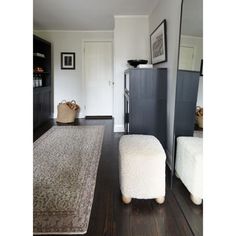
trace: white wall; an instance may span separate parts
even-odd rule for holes
[[[115,132],[124,132],[124,76],[124,71],[128,68],[127,64],[127,60],[132,59],[149,59],[149,23],[148,16],[115,16],[114,39],[114,116],[115,120],[114,129]]]
[[[181,35],[181,39],[180,44],[182,46],[189,46],[194,48],[193,65],[193,66],[192,70],[196,71],[200,71],[201,59],[203,59],[203,38],[201,37],[197,37],[186,35]]]
[[[52,51],[53,61],[52,65],[54,82],[53,80],[54,92],[54,119],[57,114],[57,104],[64,99],[69,100],[74,99],[80,105],[81,109],[79,117],[84,117],[84,92],[83,85],[84,87],[83,72],[83,40],[113,40],[113,32],[107,32],[97,31],[93,32],[79,31],[34,31],[34,34],[47,40],[52,43]],[[61,70],[60,59],[60,52],[76,52],[76,70]]]
[[[150,27],[149,30],[150,35],[156,27],[166,18],[167,24],[167,47],[168,61],[164,63],[158,64],[154,67],[166,67],[168,70],[167,93],[167,153],[167,163],[171,169],[172,168],[173,160],[174,155],[173,150],[174,141],[173,143],[174,125],[175,103],[176,84],[177,74],[178,48],[179,46],[179,34],[180,22],[181,4],[182,0],[161,0],[151,14],[149,20]]]

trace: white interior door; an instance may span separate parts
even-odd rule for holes
[[[86,116],[111,116],[113,108],[113,84],[112,47],[112,42],[108,41],[104,42],[97,41],[95,42],[85,42],[84,45],[85,79],[85,92],[86,106],[85,110]]]
[[[194,65],[194,47],[188,46],[180,46],[180,50],[179,65],[179,69],[184,70],[192,70]]]

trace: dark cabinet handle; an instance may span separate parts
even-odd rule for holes
[[[125,113],[125,123],[129,123],[129,113]]]

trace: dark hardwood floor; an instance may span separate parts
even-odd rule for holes
[[[131,204],[127,205],[122,203],[119,185],[118,158],[118,144],[122,133],[113,133],[113,120],[93,120],[79,119],[72,125],[105,125],[105,130],[102,151],[99,166],[93,204],[88,230],[85,236],[179,236],[202,235],[202,207],[194,206],[191,202],[181,182],[174,186],[173,191],[170,188],[169,171],[167,167],[166,192],[166,200],[163,205],[159,205],[153,200],[132,200]],[[34,141],[56,123],[53,120],[34,130]]]
[[[183,184],[179,178],[174,177],[173,182],[173,188],[172,190],[179,205],[189,224],[192,231],[193,231],[194,235],[199,236],[203,235],[203,205],[198,206],[193,204],[190,198],[190,194],[187,189]]]

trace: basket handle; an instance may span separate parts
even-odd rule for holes
[[[62,100],[61,103],[66,103],[66,100]]]
[[[71,103],[76,104],[76,101],[75,100],[71,100]]]

